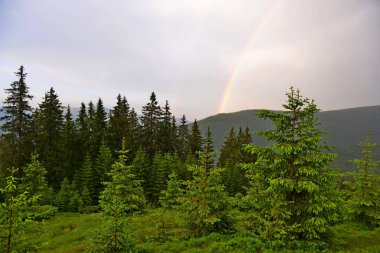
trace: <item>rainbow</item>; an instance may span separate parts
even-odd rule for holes
[[[233,86],[240,69],[244,61],[244,57],[246,53],[251,47],[254,41],[259,33],[263,28],[265,24],[273,15],[278,7],[279,3],[282,0],[276,0],[263,17],[255,28],[252,33],[240,54],[236,64],[225,86],[222,98],[219,106],[218,113],[224,113],[225,109],[227,103]]]

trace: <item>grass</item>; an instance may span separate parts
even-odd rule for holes
[[[90,230],[100,228],[101,226],[100,214],[88,214],[66,213],[60,213],[52,219],[45,222],[41,233],[40,238],[47,242],[47,245],[41,248],[40,252],[59,253],[66,253],[85,252],[89,245],[87,238]]]
[[[247,232],[240,231],[245,227],[244,223],[246,222],[245,215],[239,212],[235,216],[237,220],[236,225],[238,232],[224,235],[218,234],[211,234],[207,236],[199,238],[190,238],[189,232],[181,221],[180,213],[176,211],[170,211],[159,209],[149,209],[144,214],[132,216],[128,222],[127,233],[135,237],[141,251],[146,252],[185,252],[189,253],[202,252],[255,252],[262,247],[260,240],[248,236]],[[43,223],[36,240],[41,243],[46,242],[38,252],[63,253],[88,252],[90,245],[88,238],[90,231],[102,229],[101,218],[101,214],[58,213],[55,217]],[[355,224],[344,224],[332,228],[335,234],[334,243],[331,252],[380,252],[380,229],[370,230],[362,226]]]

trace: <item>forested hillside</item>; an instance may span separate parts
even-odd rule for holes
[[[115,103],[108,114],[100,97],[96,102],[83,103],[75,120],[69,105],[65,106],[52,86],[36,109],[29,106],[33,98],[26,82],[26,71],[22,65],[16,74],[16,79],[5,91],[7,97],[2,104],[0,151],[0,249],[4,252],[36,252],[48,249],[67,252],[160,252],[196,251],[213,252],[312,252],[348,250],[379,250],[379,245],[373,241],[380,236],[380,177],[378,173],[378,150],[375,143],[379,137],[379,107],[359,108],[321,113],[316,104],[292,87],[285,93],[287,101],[283,111],[260,110],[218,115],[201,121],[188,122],[184,114],[178,124],[168,102],[160,103],[153,91],[141,112],[131,107],[126,97],[120,94],[116,96]],[[334,169],[335,153],[330,144],[339,146],[340,159],[350,159],[352,164],[351,173],[342,173],[347,167]],[[82,232],[74,247],[68,243],[52,246],[60,232],[74,234]],[[65,217],[66,213],[71,213],[80,225],[57,228],[60,221],[53,216]],[[357,231],[362,244],[350,244],[352,230]],[[47,235],[43,225],[45,220],[57,232]],[[252,137],[252,130],[261,138]],[[92,229],[91,222],[98,224]],[[328,136],[323,132],[331,130]],[[220,153],[216,156],[216,146]]]
[[[354,108],[347,109],[317,112],[316,116],[321,124],[320,129],[328,134],[323,138],[327,143],[333,147],[333,151],[339,154],[333,164],[344,171],[350,170],[354,168],[352,164],[348,160],[360,155],[361,151],[357,144],[365,138],[365,134],[367,130],[371,131],[372,140],[377,143],[380,143],[380,111],[380,106],[370,106],[366,107]],[[273,128],[270,122],[259,118],[257,114],[260,110],[246,110],[238,112],[219,114],[199,121],[199,125],[202,132],[206,132],[209,126],[214,135],[214,141],[216,149],[220,150],[227,135],[232,126],[236,129],[248,127],[252,132],[257,131],[263,131]],[[266,143],[264,139],[257,136],[253,136],[253,142],[263,146]],[[380,147],[374,147],[374,159],[380,159]]]

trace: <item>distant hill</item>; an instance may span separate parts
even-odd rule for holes
[[[337,153],[338,157],[335,162],[334,165],[344,170],[349,170],[353,166],[348,160],[360,156],[360,149],[357,144],[364,139],[367,128],[371,130],[371,141],[380,144],[380,106],[370,106],[347,109],[319,112],[317,116],[319,119],[321,130],[330,133],[323,139],[331,145],[335,147],[333,151]],[[265,121],[257,117],[258,110],[246,110],[238,112],[218,114],[199,121],[200,128],[204,134],[207,130],[208,125],[213,134],[215,148],[219,150],[222,146],[225,138],[231,127],[234,127],[236,131],[240,127],[245,128],[247,125],[251,131],[261,131],[269,129],[273,127],[269,121]],[[374,148],[374,159],[380,159],[380,146]],[[265,145],[265,140],[254,136],[253,141],[260,145]]]

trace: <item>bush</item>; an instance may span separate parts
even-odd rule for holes
[[[30,219],[36,221],[40,221],[47,220],[55,216],[58,211],[58,208],[54,206],[48,205],[43,205],[41,206],[32,206],[27,208],[28,215]]]

